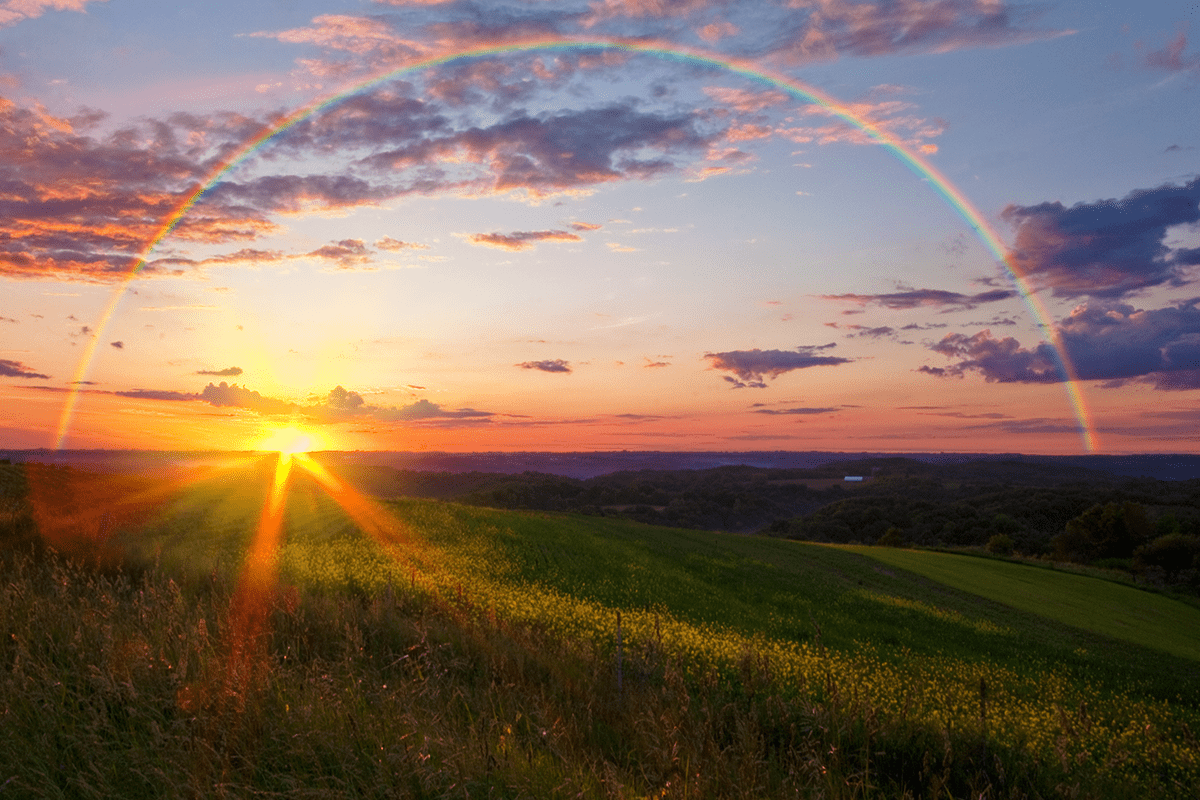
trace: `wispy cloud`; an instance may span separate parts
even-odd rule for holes
[[[1144,50],[1142,54],[1142,61],[1145,66],[1170,72],[1200,71],[1200,53],[1184,54],[1188,47],[1188,27],[1185,22],[1179,29],[1173,37],[1160,48]]]
[[[243,374],[243,369],[236,366],[232,366],[218,370],[199,370],[194,373],[198,375],[220,377],[236,377]]]
[[[397,240],[389,236],[385,236],[375,242],[374,246],[379,249],[391,252],[397,252],[409,249],[414,249],[425,250],[429,249],[428,245]]]
[[[849,293],[836,295],[822,295],[821,299],[851,303],[861,307],[873,305],[896,310],[903,310],[921,308],[941,308],[948,311],[971,310],[982,304],[1007,300],[1016,296],[1016,292],[1011,290],[995,290],[969,295],[944,290],[926,289],[911,289],[892,293],[874,294]]]
[[[801,416],[825,414],[843,410],[838,407],[794,407],[781,409],[761,408],[755,409],[754,413],[770,415],[794,415]]]
[[[544,230],[540,231],[519,231],[507,234],[495,232],[472,234],[466,238],[471,244],[489,246],[512,251],[518,251],[530,249],[540,242],[565,242],[582,241],[581,236],[562,230]]]

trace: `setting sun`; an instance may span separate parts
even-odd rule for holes
[[[286,456],[307,452],[314,449],[318,449],[320,445],[319,438],[313,434],[302,430],[294,426],[290,426],[285,428],[277,429],[256,445],[255,450],[272,451],[277,451]]]

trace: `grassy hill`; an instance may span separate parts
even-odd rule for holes
[[[94,571],[6,552],[0,614],[8,630],[0,654],[0,706],[15,732],[0,745],[0,784],[32,796],[480,796],[523,797],[871,796],[1102,797],[1188,796],[1200,788],[1200,667],[1188,627],[1197,610],[1161,597],[1087,578],[982,559],[955,561],[941,553],[847,548],[650,526],[610,518],[495,510],[412,498],[376,503],[324,474],[297,469],[273,491],[274,467],[259,463],[178,486],[151,517],[105,533],[105,547],[119,549],[131,571]],[[1128,619],[1175,619],[1177,630],[1131,638],[1118,627],[1090,629],[1062,608],[1064,597],[1115,598]]]

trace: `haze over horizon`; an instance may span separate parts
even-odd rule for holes
[[[1200,453],[1200,45],[1200,4],[981,0],[771,0],[751,5],[715,1],[366,0],[181,4],[131,0],[0,0],[0,448],[253,449],[295,427],[319,450],[560,451],[619,450],[1072,453]]]

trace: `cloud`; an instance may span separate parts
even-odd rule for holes
[[[710,368],[731,372],[737,377],[723,376],[735,388],[766,388],[765,377],[773,379],[786,372],[817,366],[828,366],[850,363],[852,359],[817,355],[819,351],[835,347],[834,343],[817,346],[802,346],[790,351],[757,349],[704,354],[703,358],[710,362]]]
[[[124,345],[123,341],[115,341],[110,343],[110,347],[111,346],[116,349],[123,349]]]
[[[163,392],[161,398],[153,398],[151,392],[140,395],[154,399],[200,399],[215,406],[241,408],[265,415],[286,414],[303,417],[315,423],[334,423],[355,420],[370,420],[380,422],[416,422],[435,425],[474,424],[491,420],[495,415],[491,412],[468,409],[447,410],[425,399],[400,407],[373,406],[367,403],[360,393],[336,386],[326,395],[306,405],[302,405],[262,395],[258,392],[223,382],[215,386],[210,382],[199,395],[184,395],[180,393]]]
[[[206,202],[253,208],[260,213],[296,213],[317,210],[338,210],[372,204],[403,194],[404,190],[388,185],[373,183],[353,175],[310,174],[306,175],[266,175],[240,182],[229,180],[218,182],[205,196]]]
[[[962,377],[968,370],[982,373],[988,382],[1053,383],[1065,379],[1058,368],[1053,348],[1044,343],[1034,350],[1023,349],[1017,340],[1011,337],[996,340],[988,329],[971,336],[960,333],[948,334],[929,348],[948,357],[961,359],[949,368],[920,367],[917,371],[941,377]]]
[[[904,310],[918,308],[941,307],[948,311],[971,310],[979,305],[1014,298],[1017,293],[1011,290],[993,290],[972,295],[968,295],[943,290],[925,289],[916,289],[882,294],[864,294],[850,293],[835,295],[820,295],[821,299],[854,303],[859,306],[875,305],[896,310]]]
[[[552,373],[571,373],[572,371],[569,362],[562,359],[556,359],[552,360],[530,361],[520,363],[515,365],[524,369],[531,370],[535,370]]]
[[[889,326],[885,326],[871,327],[859,325],[846,325],[845,328],[857,331],[847,335],[847,338],[860,337],[867,337],[877,339],[887,337],[891,337],[896,333],[895,329]]]
[[[401,37],[385,18],[329,14],[315,17],[310,27],[273,32],[262,31],[246,34],[251,37],[272,38],[285,43],[313,45],[331,50],[347,52],[366,59],[371,63],[395,63],[421,56],[429,51],[428,45]]]
[[[339,385],[330,391],[327,401],[327,405],[331,407],[346,410],[353,410],[361,407],[365,405],[364,399],[358,392],[348,391]]]
[[[489,246],[514,251],[530,249],[538,242],[550,241],[554,242],[573,241],[582,241],[581,237],[575,234],[560,230],[543,230],[541,231],[518,231],[510,234],[492,233],[485,234],[481,233],[473,234],[468,237],[468,241],[472,244]]]
[[[602,224],[581,222],[572,222],[571,227],[577,231],[593,231],[603,228]]]
[[[374,245],[377,249],[393,252],[398,252],[407,249],[418,249],[425,250],[429,249],[427,245],[401,241],[385,235],[383,238],[376,241]]]
[[[211,164],[262,128],[262,123],[235,114],[218,114],[203,118],[178,113],[165,120],[146,119],[97,138],[89,132],[105,115],[90,109],[71,117],[55,117],[40,106],[25,107],[0,97],[0,148],[6,155],[0,167],[0,277],[32,279],[54,278],[107,283],[127,278],[139,254],[211,168]],[[176,240],[211,243],[251,239],[278,228],[256,209],[205,199],[188,214],[172,235]],[[184,274],[187,264],[162,261],[144,266],[141,276]]]
[[[1200,177],[1182,186],[1166,185],[1153,189],[1137,189],[1120,200],[1103,200],[1091,203],[1078,203],[1068,209],[1058,202],[1027,206],[1009,205],[1001,216],[1017,228],[1012,256],[1019,272],[1031,276],[1041,286],[1051,288],[1056,296],[1071,297],[1121,298],[1156,285],[1180,286],[1191,282],[1190,268],[1200,265],[1200,248],[1173,248],[1167,243],[1168,231],[1175,226],[1196,224],[1200,219]]]
[[[1143,54],[1142,59],[1145,66],[1172,72],[1182,72],[1197,69],[1200,65],[1200,54],[1185,56],[1184,52],[1188,44],[1186,22],[1177,32],[1175,36],[1160,49],[1147,51]]]
[[[878,56],[900,53],[940,53],[964,48],[1012,45],[1067,33],[1034,27],[1040,9],[1035,6],[1015,6],[1000,0],[902,0],[879,5],[851,0],[761,0],[749,8],[726,0],[602,0],[586,3],[524,3],[484,8],[472,3],[428,0],[378,0],[388,5],[404,7],[403,14],[340,15],[317,15],[308,26],[279,31],[260,31],[249,35],[325,50],[325,56],[315,59],[307,52],[297,60],[300,71],[320,79],[350,82],[355,75],[388,71],[438,54],[447,55],[480,46],[498,47],[510,42],[570,38],[638,38],[706,48],[719,41],[725,51],[745,59],[770,59],[791,66],[835,59],[843,55]],[[557,54],[532,61],[548,72],[552,63],[584,59],[601,63],[627,59],[626,53]],[[480,74],[481,90],[495,97],[497,79],[471,64],[453,66]],[[504,87],[510,91],[520,90],[515,80]]]
[[[361,239],[346,239],[321,247],[304,255],[308,257],[333,262],[340,269],[354,269],[372,263],[372,255]]]
[[[839,407],[797,407],[793,408],[775,409],[762,408],[756,409],[754,413],[773,415],[814,415],[835,412],[841,410]]]
[[[1134,379],[1160,390],[1200,389],[1200,296],[1167,308],[1144,310],[1125,304],[1105,303],[1079,306],[1057,325],[1066,354],[1080,380],[1106,380],[1117,386]],[[987,329],[974,335],[950,334],[929,348],[957,361],[946,367],[920,367],[918,371],[940,377],[962,377],[968,372],[980,373],[988,382],[1049,383],[1063,381],[1054,348],[1044,342],[1031,349],[1024,348],[1012,337],[997,339]]]
[[[871,4],[849,0],[824,0],[818,3],[805,0],[790,0],[789,7],[797,10],[768,51],[770,55],[792,65],[837,59],[840,55],[879,56],[901,53],[942,53],[966,48],[1003,46],[1038,40],[1067,33],[1030,27],[1041,11],[1033,7],[1022,7],[995,0],[899,0],[887,3]]]
[[[135,399],[142,399],[166,401],[195,401],[203,398],[201,394],[162,390],[133,390],[131,391],[114,391],[110,394]]]
[[[84,13],[87,2],[103,2],[107,0],[6,0],[0,3],[0,28],[13,26],[25,20],[41,16],[48,10],[69,10]]]
[[[868,93],[856,100],[838,103],[836,110],[817,104],[803,106],[799,112],[802,116],[821,118],[827,122],[776,127],[770,130],[752,131],[754,139],[772,133],[799,143],[876,145],[877,141],[860,128],[841,119],[838,112],[849,113],[888,133],[897,140],[925,154],[937,153],[937,145],[929,141],[944,133],[948,126],[944,120],[923,118],[915,113],[917,104],[897,97],[910,90],[890,84],[884,84],[872,88]],[[735,134],[746,129],[734,128]]]
[[[438,404],[422,398],[409,405],[393,408],[367,408],[373,418],[386,421],[486,421],[495,416],[492,412],[481,411],[467,408],[452,411],[444,409]]]
[[[199,370],[194,373],[200,375],[222,377],[236,377],[243,374],[243,369],[236,366],[232,366],[219,370]]]
[[[0,376],[7,377],[50,379],[49,375],[38,373],[33,371],[20,362],[6,359],[0,359]]]
[[[200,394],[200,399],[217,407],[233,407],[251,410],[261,414],[273,415],[294,413],[300,409],[296,404],[262,395],[258,392],[249,390],[236,384],[229,385],[223,380],[219,385],[207,384]]]

